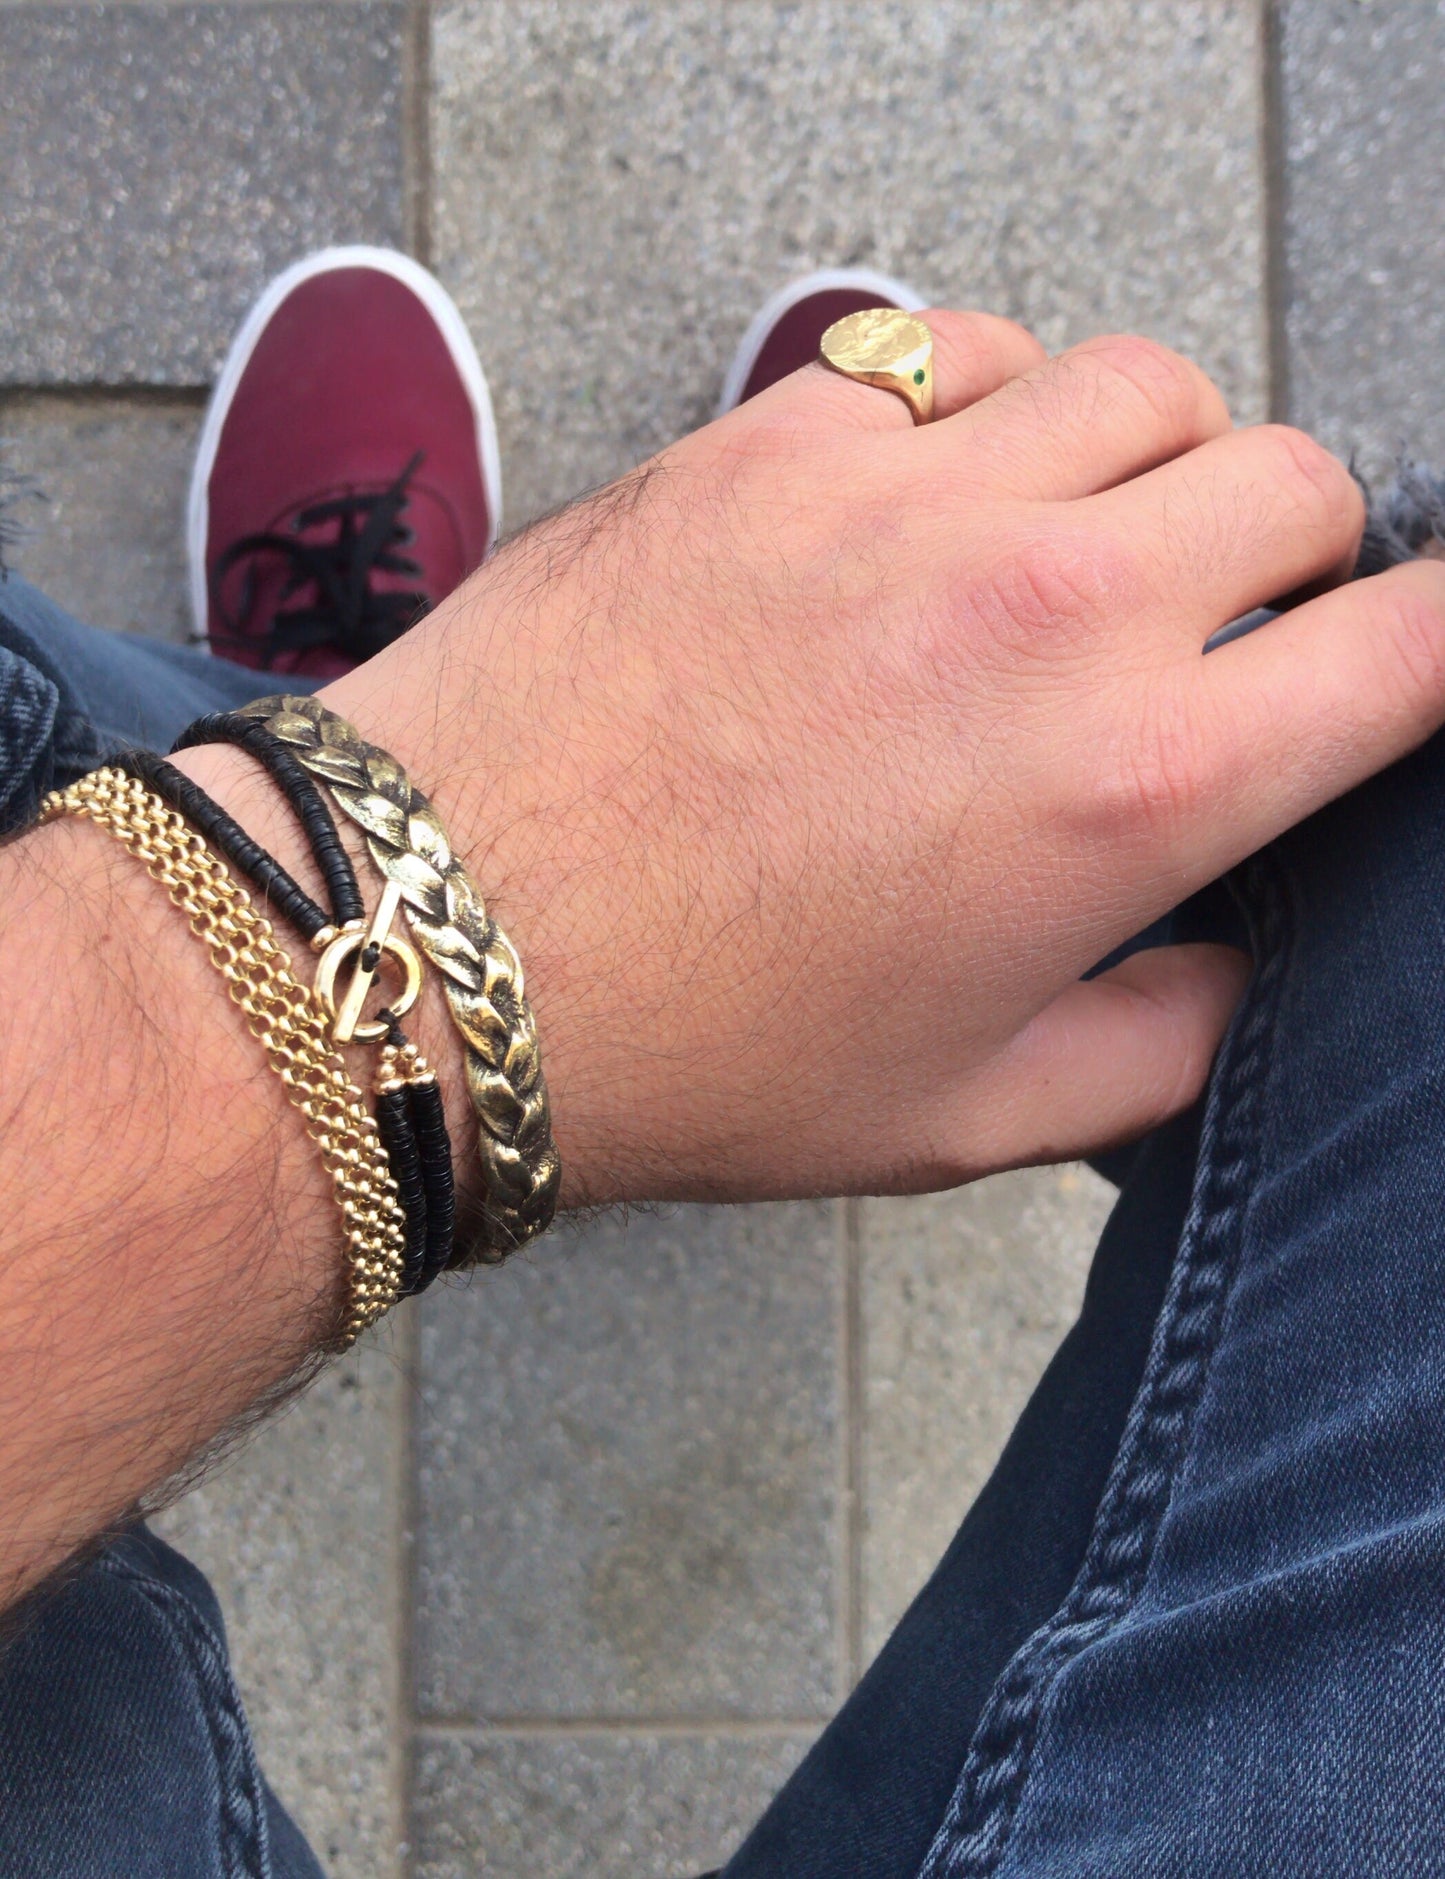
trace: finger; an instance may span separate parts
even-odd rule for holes
[[[1037,367],[1047,356],[1042,344],[1016,322],[985,313],[930,309],[916,315],[928,325],[934,338],[934,423],[988,396],[1013,379]],[[896,393],[850,379],[819,361],[753,400],[744,408],[757,413],[774,393],[806,397],[822,417],[839,421],[855,429],[905,431],[916,428],[908,405]]]
[[[1223,944],[1188,944],[1140,952],[1098,978],[1070,986],[1026,1027],[984,1082],[980,1100],[981,1126],[971,1131],[970,1156],[978,1140],[980,1164],[993,1167],[1065,1160],[1130,1141],[1189,1106],[1202,1090],[1220,1040],[1251,974],[1246,955]]]
[[[1170,615],[1197,644],[1233,618],[1311,582],[1343,580],[1354,566],[1364,525],[1364,505],[1358,486],[1345,465],[1304,433],[1278,424],[1230,431],[1153,470],[1088,501],[1083,507],[1091,530],[1106,530],[1153,564],[1145,570],[1150,587],[1170,604]]]
[[[1231,419],[1221,396],[1202,370],[1178,354],[1145,339],[1125,336],[1093,340],[1076,347],[1019,378],[930,431],[931,448],[947,449],[954,462],[966,445],[972,470],[990,494],[1037,500],[1070,500],[1111,488],[1228,431]]]
[[[934,340],[934,424],[997,392],[1001,387],[1046,363],[1048,354],[1040,341],[1018,323],[987,314],[928,309],[919,315],[931,329]]]
[[[1190,683],[1195,777],[1175,801],[1189,801],[1188,870],[1201,883],[1414,748],[1445,721],[1445,565],[1422,559],[1334,590],[1200,659]]]

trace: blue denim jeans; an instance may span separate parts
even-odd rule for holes
[[[1156,1133],[1136,1155],[1093,1266],[1084,1306],[946,1557],[860,1686],[726,1869],[726,1879],[1183,1879],[1445,1875],[1445,902],[1445,740],[1440,738],[1239,869],[1231,884],[1258,966],[1199,1108]],[[16,1878],[316,1874],[318,1868],[257,1773],[210,1588],[180,1557],[141,1531],[111,1547],[40,1608],[0,1664],[0,1872]],[[87,635],[14,580],[0,588],[0,809],[21,821],[48,782],[93,762],[108,740],[139,735],[163,747],[186,717],[259,690],[265,678],[147,643]]]

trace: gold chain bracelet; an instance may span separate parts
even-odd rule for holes
[[[109,831],[143,864],[189,921],[284,1086],[288,1101],[303,1115],[307,1134],[318,1146],[343,1218],[351,1286],[338,1342],[343,1349],[398,1300],[402,1281],[407,1224],[375,1122],[330,1038],[331,1019],[320,998],[291,974],[289,956],[276,942],[272,927],[197,832],[158,796],[124,771],[105,767],[46,797],[41,806],[42,822],[67,815],[88,818]]]

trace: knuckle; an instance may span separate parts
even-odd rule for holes
[[[1199,809],[1204,774],[1198,726],[1180,698],[1164,697],[1153,700],[1149,708],[1132,716],[1098,771],[1093,796],[1093,834],[1113,842],[1126,834],[1164,848],[1173,846],[1195,817]]]
[[[1160,343],[1138,335],[1110,335],[1087,343],[1076,352],[1092,360],[1123,387],[1126,393],[1143,403],[1156,420],[1174,425],[1193,416],[1201,404],[1201,393],[1207,382],[1199,369],[1181,355]]]
[[[861,409],[858,398],[847,395],[862,389],[814,359],[768,390],[768,394],[749,401],[731,415],[741,418],[748,445],[772,459],[791,460],[816,448],[820,423],[856,428]],[[865,419],[869,408],[865,403],[861,410]]]
[[[1264,425],[1253,434],[1265,458],[1268,476],[1304,511],[1332,533],[1344,534],[1363,525],[1363,500],[1355,480],[1343,462],[1305,432],[1286,425]]]
[[[1445,694],[1445,565],[1418,560],[1369,582],[1374,618],[1372,626],[1388,649],[1388,663],[1396,688],[1408,706],[1422,700],[1437,701]]]
[[[1036,336],[1020,323],[1000,316],[979,316],[982,322],[981,331],[991,353],[998,362],[1017,373],[1045,363],[1048,356],[1046,348]]]
[[[945,395],[969,403],[1026,374],[1045,362],[1048,357],[1041,343],[1020,324],[993,314],[929,309],[920,315],[933,331],[939,386],[948,388]]]
[[[1125,773],[1131,822],[1137,830],[1164,844],[1170,844],[1192,819],[1198,802],[1200,770],[1193,731],[1181,710],[1159,711],[1136,732]]]
[[[796,398],[780,397],[753,400],[724,415],[712,428],[709,435],[717,462],[742,469],[755,468],[776,471],[779,466],[793,464],[807,448],[810,432],[817,433]]]
[[[711,427],[721,453],[743,456],[750,454],[774,467],[819,455],[825,436],[846,438],[912,430],[912,420],[900,398],[855,382],[815,359],[722,416]]]
[[[972,567],[966,574],[971,610],[983,616],[994,640],[1030,652],[1057,652],[1063,639],[1094,641],[1105,626],[1136,605],[1140,578],[1134,554],[1106,531],[1050,531],[1045,537],[1016,541],[1001,550],[985,575]]]

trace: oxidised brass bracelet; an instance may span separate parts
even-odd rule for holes
[[[264,722],[309,772],[327,785],[338,807],[364,831],[372,859],[389,883],[376,919],[402,905],[415,940],[439,969],[454,1023],[465,1041],[467,1084],[480,1124],[479,1150],[486,1186],[487,1240],[470,1257],[496,1262],[546,1229],[555,1214],[560,1175],[536,1030],[517,953],[490,914],[425,795],[414,787],[399,763],[310,696],[276,696],[242,706],[241,715]]]
[[[330,1040],[331,1020],[320,998],[291,974],[289,956],[275,941],[273,930],[200,835],[144,783],[124,771],[108,766],[43,799],[41,821],[68,815],[90,819],[111,833],[141,862],[188,919],[285,1088],[287,1099],[303,1116],[307,1134],[317,1144],[343,1217],[351,1286],[337,1343],[344,1349],[396,1301],[401,1287],[406,1245],[406,1222],[375,1122]]]

